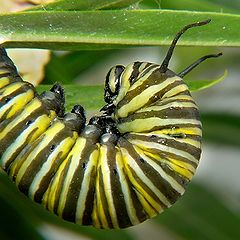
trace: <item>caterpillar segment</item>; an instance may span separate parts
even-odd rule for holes
[[[94,116],[87,123],[83,107],[75,104],[71,113],[65,113],[64,89],[57,83],[49,90],[39,95],[31,84],[23,81],[19,75],[16,68],[4,49],[0,47],[0,166],[15,183],[19,190],[36,202],[41,204],[48,210],[66,220],[81,225],[89,225],[97,228],[112,229],[126,228],[140,223],[157,215],[173,205],[181,196],[194,175],[200,159],[201,149],[202,127],[197,106],[182,78],[202,62],[209,58],[218,57],[222,53],[203,56],[178,74],[168,69],[169,62],[177,42],[181,35],[190,28],[208,24],[208,20],[187,25],[176,35],[161,65],[147,62],[135,62],[126,66],[118,65],[111,68],[106,76],[104,98],[106,105],[101,108],[99,116]]]

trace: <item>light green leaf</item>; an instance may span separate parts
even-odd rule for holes
[[[48,11],[25,12],[0,16],[0,23],[1,41],[7,47],[20,47],[43,48],[76,50],[79,49],[90,49],[119,48],[127,45],[131,46],[156,45],[169,45],[176,33],[184,26],[190,23],[211,18],[212,22],[206,26],[201,27],[189,30],[180,40],[179,45],[190,46],[188,45],[201,46],[240,46],[240,31],[238,31],[238,27],[240,19],[240,15],[216,13],[163,10],[134,10],[129,11],[125,10],[109,10],[107,11]]]
[[[29,10],[52,10],[56,11],[73,10],[91,10],[110,9],[114,9],[127,7],[132,4],[140,1],[138,0],[57,0],[53,2],[48,4],[43,4],[39,6],[35,7]]]
[[[230,3],[234,1],[225,1],[221,3],[214,3],[214,1],[208,0],[183,0],[179,1],[173,0],[163,0],[159,1],[153,0],[143,0],[140,4],[140,6],[144,5],[148,7],[155,8],[179,10],[201,11],[215,12],[234,13],[239,13],[238,8],[232,6]]]
[[[197,91],[205,89],[211,87],[216,84],[220,82],[226,78],[228,72],[227,71],[226,69],[224,73],[221,77],[220,77],[216,79],[212,80],[200,80],[196,81],[192,80],[187,80],[186,83],[188,86],[190,90],[190,91],[194,92],[192,91]]]

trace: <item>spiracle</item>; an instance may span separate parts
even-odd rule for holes
[[[220,56],[222,54],[213,54],[202,57],[178,74],[168,69],[168,65],[177,41],[187,29],[209,23],[208,20],[187,25],[176,35],[161,65],[147,62],[135,62],[125,66],[117,65],[110,69],[106,77],[104,99],[106,104],[101,110],[101,115],[92,117],[87,124],[83,106],[75,105],[70,113],[65,113],[64,89],[57,83],[49,91],[38,94],[32,84],[22,80],[4,48],[0,48],[0,165],[15,183],[19,190],[36,202],[42,204],[45,208],[66,220],[82,225],[91,225],[98,228],[125,228],[142,222],[157,215],[174,204],[184,192],[195,172],[200,159],[202,130],[198,109],[187,87],[182,78],[204,60],[208,58]]]

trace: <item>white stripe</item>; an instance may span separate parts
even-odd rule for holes
[[[169,109],[173,108],[173,110],[178,111],[179,111],[183,108],[196,108],[197,110],[197,106],[194,103],[190,102],[177,102],[178,101],[174,102],[168,103],[164,105],[156,105],[140,109],[141,110],[136,111],[136,113],[146,112],[153,111],[161,111],[169,108]],[[174,109],[174,108],[178,108],[179,109]]]
[[[162,99],[166,99],[165,98],[167,99],[172,97],[173,96],[180,94],[185,91],[189,89],[188,88],[181,79],[182,83],[181,85],[178,85],[174,87],[168,91],[164,94],[162,95]]]
[[[177,142],[182,143],[188,144],[194,147],[199,148],[201,147],[201,145],[200,141],[195,140],[185,137],[187,138],[175,138],[170,135],[171,136],[164,134],[159,133],[156,131],[152,131],[154,132],[146,133],[133,133],[133,135],[140,136],[145,136],[149,137],[153,136],[153,135],[163,139],[165,138],[166,139],[173,140]],[[131,134],[130,135],[131,137]]]
[[[46,117],[44,116],[40,116],[27,128],[18,136],[15,140],[5,151],[2,156],[1,160],[1,164],[2,168],[5,168],[6,164],[7,164],[9,159],[11,158],[15,151],[16,151],[20,148],[21,148],[23,143],[25,143],[30,133],[42,122],[42,118]]]
[[[131,168],[142,182],[157,196],[162,203],[168,207],[172,206],[171,205],[171,204],[165,196],[157,187],[152,184],[152,182],[145,174],[136,162],[136,160],[131,157],[128,152],[128,160],[126,164],[130,166]],[[134,186],[134,181],[132,183]],[[137,181],[136,179],[135,181]],[[137,186],[136,187],[137,189]]]
[[[100,149],[100,153],[99,164],[100,164],[102,168],[103,176],[104,191],[107,201],[109,209],[109,211],[108,211],[111,217],[112,223],[114,228],[119,228],[116,211],[114,203],[112,194],[113,190],[112,190],[110,174],[110,169],[108,163],[107,154],[108,150],[107,146],[102,145]],[[102,154],[101,148],[105,148],[105,149]]]
[[[119,177],[119,181],[121,185],[121,189],[124,196],[125,205],[127,210],[128,215],[132,224],[135,225],[139,223],[140,222],[136,214],[136,212],[131,196],[130,191],[132,191],[132,189],[129,189],[129,186],[126,180],[126,175],[124,171],[122,156],[120,157],[121,152],[119,150],[119,158],[116,158],[116,164]]]
[[[64,181],[62,188],[61,194],[59,200],[59,205],[58,209],[62,210],[60,211],[62,212],[66,203],[66,197],[69,190],[69,187],[71,183],[73,176],[79,164],[79,157],[82,151],[85,147],[86,143],[86,139],[81,137],[77,139],[76,143],[71,151],[68,156],[72,156],[72,158],[66,160],[71,161],[66,175]],[[76,148],[78,148],[78,151],[76,151]]]
[[[173,77],[167,79],[160,84],[158,84],[150,86],[144,90],[139,94],[134,97],[127,103],[121,107],[117,110],[117,114],[118,116],[123,118],[128,116],[129,112],[133,112],[139,109],[145,105],[149,100],[149,98],[153,97],[154,96],[163,89],[165,88],[176,81],[183,81],[178,77]],[[133,87],[136,85],[134,84],[132,87]],[[142,81],[140,80],[137,83]],[[152,72],[151,70],[150,73]]]
[[[85,170],[83,179],[81,184],[81,188],[77,202],[75,219],[76,223],[81,225],[82,224],[83,216],[86,206],[86,199],[89,191],[91,191],[90,188],[89,190],[91,178],[90,180],[91,174],[91,172],[94,167],[96,168],[96,166],[98,158],[99,151],[98,150],[94,150],[89,157],[89,160],[87,166]]]
[[[171,125],[173,126],[172,130],[173,129],[175,128],[173,127],[179,125],[180,126],[184,124],[189,125],[197,125],[201,126],[201,122],[199,120],[193,119],[165,119],[154,117],[148,117],[150,118],[142,119],[137,119],[126,122],[121,123],[117,125],[119,131],[123,133],[126,132],[140,132],[149,131],[154,128],[158,127],[158,129],[164,127],[169,126],[167,125]],[[156,128],[155,132],[157,130]]]
[[[59,166],[60,164],[59,162],[57,166],[57,163],[55,162],[57,157],[58,161],[61,157],[62,158],[63,153],[62,148],[66,149],[67,147],[69,150],[72,145],[74,140],[72,138],[72,144],[69,145],[69,140],[71,140],[71,138],[69,137],[65,139],[54,149],[54,150],[48,157],[44,163],[41,168],[35,176],[30,186],[29,191],[29,197],[33,199],[35,194],[41,186],[41,182],[44,177],[48,174],[51,169],[52,166],[55,165],[55,167]],[[61,155],[58,154],[61,153]]]
[[[60,122],[55,122],[45,133],[45,134],[41,140],[38,144],[27,157],[26,159],[21,166],[17,175],[16,180],[16,184],[18,185],[25,173],[25,172],[29,166],[36,158],[40,151],[41,151],[45,148],[46,148],[50,141],[52,141],[55,137],[58,132],[57,133],[57,129],[59,132],[64,128],[64,124],[63,124]]]
[[[156,149],[156,150],[168,152],[179,156],[184,158],[194,163],[198,164],[199,162],[199,160],[197,159],[192,155],[184,151],[161,144],[153,142],[149,142],[141,140],[133,139],[128,139],[128,141],[144,149],[148,148],[149,150],[152,149]]]
[[[161,166],[160,166],[150,158],[145,155],[143,151],[138,148],[139,147],[134,146],[134,148],[143,159],[158,172],[161,177],[167,181],[171,186],[171,187],[182,195],[185,191],[185,190],[173,177],[169,175],[163,170]]]

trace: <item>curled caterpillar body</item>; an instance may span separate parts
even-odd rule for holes
[[[54,85],[52,89],[39,95],[31,84],[23,81],[3,48],[0,49],[0,165],[8,174],[22,192],[35,201],[42,204],[45,208],[66,220],[83,225],[91,225],[98,228],[124,228],[135,225],[155,216],[175,203],[184,192],[187,185],[192,178],[197,168],[201,152],[201,138],[202,132],[198,109],[182,77],[207,58],[220,56],[220,54],[204,56],[177,75],[168,68],[168,63],[178,39],[189,28],[206,24],[209,20],[188,25],[181,30],[175,37],[166,57],[161,65],[144,62],[135,62],[125,67],[119,65],[110,69],[106,78],[104,99],[106,104],[101,110],[103,114],[91,118],[87,124],[83,107],[79,105],[75,105],[71,113],[64,113],[64,89],[58,84]]]

